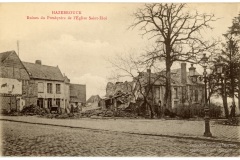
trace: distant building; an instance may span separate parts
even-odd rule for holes
[[[101,99],[99,95],[93,95],[86,101],[87,105],[90,105],[94,103],[98,103]]]
[[[71,82],[70,87],[70,105],[73,105],[73,107],[80,106],[80,105],[83,106],[86,104],[86,85],[78,84],[72,84]]]
[[[36,60],[36,62],[35,63],[23,62],[24,65],[30,77],[30,79],[34,81],[34,82],[37,86],[37,104],[39,107],[50,108],[53,106],[57,106],[64,110],[68,107],[69,101],[69,84],[70,80],[66,77],[63,76],[59,68],[58,67],[43,65],[40,60]]]
[[[24,107],[22,106],[28,105],[35,104],[37,100],[37,87],[34,82],[30,80],[30,77],[25,67],[17,55],[15,51],[10,51],[6,52],[0,53],[0,87],[1,85],[0,94],[0,98],[1,110],[9,111],[12,110],[20,110]]]
[[[186,63],[181,63],[181,68],[171,70],[171,80],[172,104],[172,108],[176,107],[180,104],[189,104],[198,103],[200,104],[204,102],[204,85],[196,76],[200,75],[200,74],[196,72],[194,67],[192,66],[195,76],[191,77],[189,72],[187,72],[186,65]],[[141,85],[141,87],[145,88],[150,84],[152,88],[150,93],[149,96],[152,101],[152,105],[153,104],[157,105],[159,101],[161,101],[163,105],[164,101],[164,97],[166,89],[165,88],[165,71],[164,71],[157,73],[151,73],[150,69],[146,72],[139,73],[138,77],[134,80],[136,84],[136,87],[140,85],[138,84],[140,81]],[[136,94],[140,96],[142,95],[138,94]]]

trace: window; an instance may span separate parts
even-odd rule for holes
[[[43,93],[44,91],[44,86],[42,82],[39,82],[38,85],[38,93]]]
[[[160,99],[160,89],[161,88],[157,87],[155,89],[155,95],[157,99]]]
[[[198,90],[195,90],[195,100],[197,103],[198,99]]]
[[[48,105],[49,110],[52,106],[52,99],[50,98],[48,98],[48,104],[47,102]]]
[[[177,107],[178,103],[178,101],[174,101],[174,107]]]
[[[22,80],[22,85],[28,85],[28,80]]]
[[[60,106],[60,99],[57,98],[56,100],[56,104],[59,108]]]
[[[60,84],[56,84],[56,93],[59,94],[61,93],[61,85]]]
[[[182,88],[182,103],[186,103],[184,102],[186,101],[188,96],[187,88],[188,87],[184,86]]]
[[[155,100],[156,105],[159,101],[160,99],[160,87],[154,87],[155,91],[155,96],[154,94]]]
[[[190,101],[194,100],[193,99],[193,90],[190,86],[189,92],[190,90]]]
[[[176,88],[174,88],[174,98],[177,99],[178,97],[178,89]]]
[[[47,83],[47,93],[52,93],[52,84],[51,83]]]
[[[37,101],[37,106],[40,106],[38,107],[43,108],[43,98],[39,98]]]

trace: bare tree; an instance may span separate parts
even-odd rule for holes
[[[153,50],[147,52],[145,56],[145,62],[150,62],[154,63],[157,61],[165,61],[166,69],[166,84],[165,101],[167,108],[171,108],[171,67],[175,61],[194,62],[198,58],[199,54],[207,51],[212,53],[214,46],[216,46],[217,42],[210,43],[210,42],[203,40],[202,36],[201,31],[207,29],[213,29],[210,25],[211,22],[216,21],[216,18],[211,14],[201,14],[196,11],[195,13],[185,12],[186,4],[159,4],[155,3],[153,4],[145,4],[144,8],[139,8],[134,14],[135,20],[130,28],[140,27],[143,36],[148,35],[149,39],[153,39],[155,43]]]
[[[147,66],[144,64],[142,64],[138,57],[137,57],[133,54],[118,54],[112,59],[107,60],[112,64],[112,65],[114,69],[114,74],[113,74],[115,79],[124,78],[128,77],[129,78],[134,82],[133,88],[131,89],[132,95],[135,99],[136,102],[137,100],[138,102],[139,98],[142,103],[137,106],[139,108],[144,106],[145,110],[145,115],[147,111],[148,112],[150,113],[150,117],[153,118],[155,114],[153,104],[153,87],[159,79],[164,79],[165,82],[165,75],[159,74],[152,74],[149,72],[145,72],[147,71],[149,66]]]

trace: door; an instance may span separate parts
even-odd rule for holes
[[[43,98],[38,98],[37,102],[37,106],[40,106],[38,107],[43,108]]]
[[[59,108],[60,106],[60,99],[58,97],[56,100],[56,104]]]
[[[52,105],[52,98],[48,98],[48,102],[47,105],[48,103],[48,108],[51,109]]]
[[[17,111],[17,102],[16,97],[10,97],[10,107],[12,111]]]

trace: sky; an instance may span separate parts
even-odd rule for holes
[[[109,77],[113,71],[111,64],[107,60],[117,54],[133,52],[141,54],[152,42],[146,37],[141,37],[139,29],[128,29],[134,20],[133,13],[138,8],[143,7],[143,3],[0,3],[0,52],[15,50],[17,53],[17,41],[19,41],[19,56],[22,61],[35,63],[36,60],[41,60],[43,65],[58,66],[63,74],[70,78],[71,83],[86,84],[87,90],[87,99],[92,95],[96,95],[105,96],[105,88]],[[188,3],[187,7],[192,10],[194,9],[200,12],[213,13],[216,17],[221,19],[211,24],[215,28],[211,32],[207,32],[206,36],[210,37],[221,37],[230,25],[233,17],[238,15],[240,8],[240,4],[232,3],[210,3],[192,4]],[[52,14],[52,11],[82,11],[77,16],[87,17],[88,20],[74,20],[75,15],[63,14]],[[55,17],[66,17],[70,16],[73,19],[60,20],[48,18]],[[104,20],[89,20],[89,16],[93,19],[95,17],[106,19]],[[38,17],[41,19],[27,19],[27,17]],[[172,67],[179,67],[178,62]],[[45,16],[45,20],[40,18]]]

